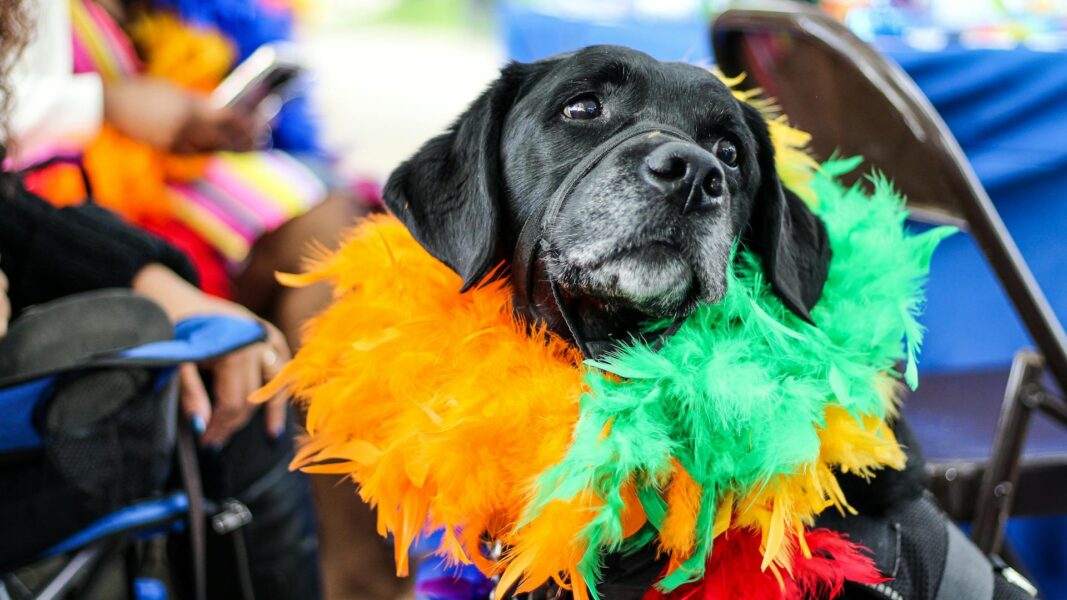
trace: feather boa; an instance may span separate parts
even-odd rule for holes
[[[951,229],[939,228],[914,236],[905,233],[903,201],[884,177],[870,176],[871,193],[858,186],[846,189],[835,178],[856,168],[859,160],[838,160],[812,169],[794,146],[806,140],[779,120],[771,120],[782,174],[826,222],[833,253],[828,281],[809,325],[792,315],[770,291],[755,255],[738,249],[723,301],[699,308],[658,351],[637,342],[600,361],[584,361],[565,341],[515,318],[508,283],[497,279],[460,295],[461,278],[432,258],[393,217],[375,217],[356,228],[336,255],[319,254],[307,275],[282,277],[291,286],[329,280],[335,287],[335,303],[307,326],[304,348],[259,397],[268,397],[287,385],[308,407],[308,437],[292,464],[308,472],[347,474],[360,484],[360,497],[377,508],[378,532],[394,536],[398,573],[407,574],[408,550],[425,530],[443,530],[438,553],[499,578],[499,589],[531,590],[551,579],[571,588],[578,599],[594,596],[603,554],[655,543],[670,565],[648,597],[693,598],[795,598],[816,590],[838,591],[844,579],[872,583],[882,579],[860,548],[831,532],[808,530],[824,509],[851,510],[837,482],[836,471],[872,476],[879,468],[903,468],[904,456],[885,420],[895,410],[896,377],[916,385],[915,362],[922,331],[916,320],[931,253]],[[484,551],[487,538],[508,549],[492,559]]]

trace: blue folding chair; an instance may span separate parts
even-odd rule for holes
[[[85,587],[102,561],[129,541],[163,535],[187,528],[192,542],[195,594],[202,599],[205,593],[203,544],[205,505],[201,495],[195,447],[192,434],[184,420],[177,418],[177,368],[181,363],[207,361],[265,339],[265,329],[255,320],[224,316],[205,316],[186,319],[175,326],[173,337],[119,350],[97,353],[70,364],[9,378],[0,383],[0,458],[44,452],[49,443],[44,414],[56,391],[82,374],[112,370],[139,369],[149,373],[149,385],[153,391],[154,410],[162,411],[163,438],[176,455],[183,489],[166,491],[100,516],[84,527],[42,551],[33,549],[21,559],[25,563],[49,559],[58,560],[61,566],[51,569],[52,574],[34,590],[0,571],[0,598],[47,600],[70,597]],[[127,583],[130,596],[139,600],[160,600],[167,598],[167,588],[162,580],[149,577],[137,577],[135,572]]]

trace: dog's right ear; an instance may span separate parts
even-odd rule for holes
[[[777,174],[773,144],[764,118],[755,107],[741,102],[746,123],[757,141],[757,158],[761,181],[755,197],[747,235],[749,246],[761,256],[765,275],[774,292],[788,309],[807,322],[812,323],[809,311],[817,303],[828,275],[831,250],[825,225],[798,196],[783,186]]]
[[[393,172],[386,183],[383,194],[386,205],[407,227],[416,240],[429,252],[463,278],[463,292],[480,282],[503,257],[498,248],[503,184],[501,173],[501,135],[505,120],[523,85],[535,69],[533,64],[512,63],[501,71],[501,75],[457,120],[447,132],[432,139]]]

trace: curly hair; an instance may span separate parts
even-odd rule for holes
[[[27,42],[31,31],[30,17],[28,9],[31,0],[1,0],[0,5],[0,164],[6,156],[5,146],[10,143],[9,116],[12,94],[10,78],[10,72]]]

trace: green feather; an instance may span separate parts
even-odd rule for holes
[[[794,473],[819,457],[819,431],[828,404],[838,404],[856,415],[884,416],[885,402],[874,381],[879,372],[895,373],[897,362],[906,361],[905,376],[910,386],[917,384],[917,356],[923,332],[916,318],[922,306],[922,290],[933,249],[954,230],[944,227],[913,236],[905,232],[903,200],[882,174],[869,176],[867,186],[845,187],[836,179],[858,166],[859,158],[826,162],[810,184],[819,204],[813,208],[826,224],[834,256],[822,297],[811,313],[815,328],[788,311],[765,283],[757,256],[743,249],[728,271],[728,290],[720,302],[698,308],[658,352],[641,343],[625,346],[608,357],[586,362],[588,393],[581,399],[579,419],[566,458],[541,475],[523,522],[535,518],[551,500],[567,500],[591,491],[603,500],[592,523],[582,532],[590,548],[579,567],[594,593],[603,554],[651,542],[667,511],[663,491],[651,482],[666,481],[677,459],[705,492],[696,527],[697,550],[684,567],[657,584],[664,592],[701,577],[710,548],[717,495],[730,491],[740,495],[766,484],[774,475]],[[622,540],[623,489],[630,481],[639,484],[638,495],[651,524],[629,540]]]

